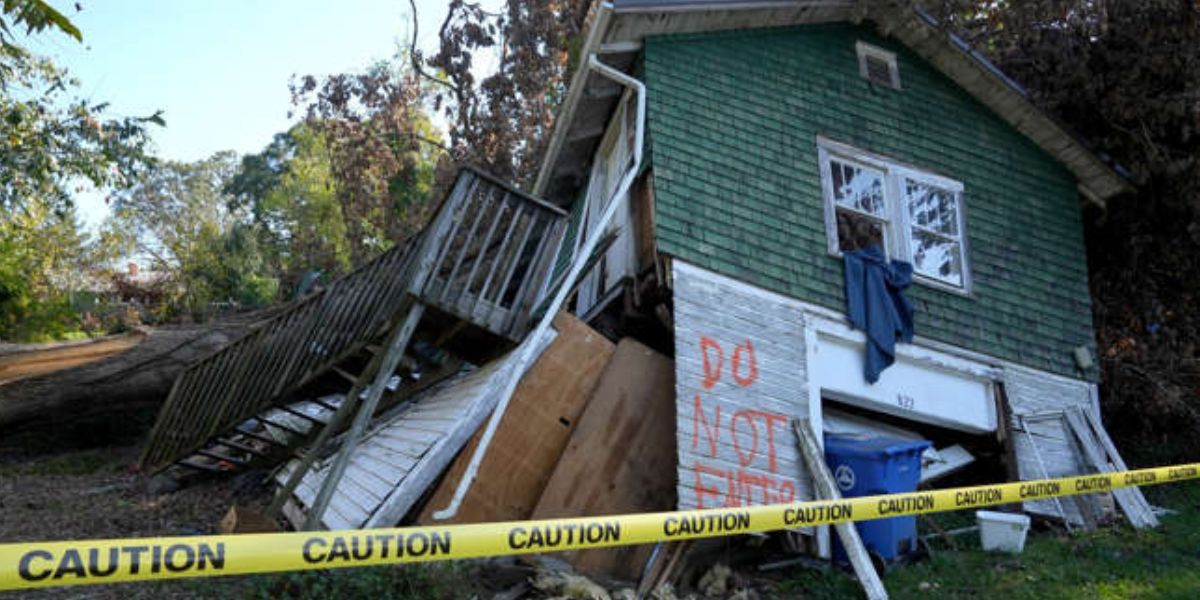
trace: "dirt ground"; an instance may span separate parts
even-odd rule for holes
[[[221,517],[234,503],[262,507],[269,499],[268,490],[259,484],[263,474],[239,476],[197,483],[170,493],[151,493],[148,478],[136,471],[139,446],[122,446],[31,457],[18,451],[0,449],[0,542],[217,534]],[[116,599],[218,597],[241,596],[231,588],[235,581],[217,583],[169,582],[158,584],[125,584],[0,593],[0,598],[75,598]]]

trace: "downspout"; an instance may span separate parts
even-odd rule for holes
[[[642,162],[645,119],[645,88],[642,82],[599,61],[595,54],[589,54],[585,68],[590,68],[599,74],[634,90],[637,98],[634,155],[634,162],[624,176],[597,223],[593,234],[586,239],[572,263],[569,271],[537,325],[527,339],[539,340],[547,332],[553,319],[561,309],[587,261],[619,209],[626,204],[629,189],[638,173]],[[535,344],[523,344],[515,364],[511,366],[501,393],[501,400],[489,419],[486,429],[457,488],[449,506],[433,514],[433,519],[442,520],[455,516],[467,491],[477,475],[478,469],[519,382],[525,372],[536,357],[539,346]]]

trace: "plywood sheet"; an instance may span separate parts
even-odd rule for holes
[[[614,350],[613,344],[588,326],[566,313],[559,313],[552,324],[558,332],[555,340],[523,378],[481,464],[475,481],[470,488],[454,518],[439,522],[464,523],[524,519],[529,517],[573,431],[590,395]],[[448,505],[479,441],[480,430],[457,457],[417,519],[419,523],[434,523],[432,513]]]
[[[575,516],[592,516],[670,510],[675,504],[676,472],[674,381],[674,365],[670,359],[631,339],[624,339],[619,344],[595,391],[532,516],[536,519]],[[581,572],[597,575],[601,574],[636,580],[652,546],[627,546],[615,548],[574,552],[565,557]]]

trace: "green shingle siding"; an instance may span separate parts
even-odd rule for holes
[[[920,335],[1037,368],[1078,377],[1070,354],[1074,346],[1094,346],[1080,210],[1073,177],[1055,161],[940,74],[900,46],[879,38],[868,28],[848,24],[650,38],[646,43],[644,59],[651,149],[654,157],[657,237],[660,251],[724,274],[836,310],[844,308],[840,261],[828,255],[816,147],[818,134],[964,182],[973,295],[966,297],[916,284],[911,290]],[[903,91],[876,88],[859,77],[854,41],[862,40],[897,52]],[[1094,380],[1095,370],[1082,375]]]

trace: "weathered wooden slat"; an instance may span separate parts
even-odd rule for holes
[[[503,219],[509,194],[504,193],[499,201],[488,207],[491,214],[491,222],[486,233],[482,237],[470,270],[465,280],[463,296],[467,298],[478,292],[471,290],[484,259],[495,254],[487,252],[500,223]]]
[[[445,278],[446,284],[439,299],[444,303],[450,298],[449,294],[455,288],[456,275],[469,252],[477,230],[483,217],[487,212],[487,207],[492,191],[486,190],[475,209],[472,224],[459,248],[451,269]],[[467,286],[464,282],[464,291]]]
[[[793,419],[792,424],[804,461],[813,480],[813,485],[817,495],[820,499],[837,500],[842,496],[825,462],[824,456],[810,422],[806,419]],[[842,542],[855,573],[868,598],[872,600],[887,600],[888,594],[874,567],[854,523],[840,523],[834,526]]]
[[[240,466],[248,465],[250,461],[212,450],[204,449],[197,451],[196,454],[217,460],[224,461]]]
[[[445,237],[432,263],[431,279],[441,279],[440,273],[441,267],[452,250],[453,243],[457,238],[458,231],[462,222],[461,216],[465,216],[472,199],[479,184],[479,178],[472,176],[468,176],[470,183],[465,194],[454,194],[444,208],[451,219],[450,231]]]
[[[258,457],[265,457],[269,455],[256,448],[227,438],[220,437],[214,440],[214,444],[218,444],[233,449],[248,453]]]
[[[535,214],[531,212],[524,220],[524,224],[520,226],[521,232],[518,244],[514,248],[514,252],[499,288],[495,303],[499,307],[506,310],[516,305],[517,297],[510,304],[506,306],[505,297],[510,287],[511,282],[519,266],[521,257],[533,231],[536,218]]]
[[[374,380],[367,390],[367,397],[363,399],[349,431],[343,441],[327,478],[323,483],[320,493],[310,508],[305,528],[310,531],[320,524],[326,508],[362,435],[375,411],[387,380],[398,365],[423,313],[424,305],[419,303],[413,303],[404,321],[396,330],[381,361],[378,371],[374,375]]]
[[[478,299],[485,300],[490,298],[491,287],[495,276],[500,266],[506,262],[506,253],[512,240],[514,230],[523,213],[527,208],[523,205],[519,205],[513,210],[500,247],[495,254],[495,258],[492,263],[487,276],[478,294]]]
[[[1106,445],[1101,441],[1098,448],[1096,442],[1103,432],[1103,428],[1092,429],[1092,425],[1082,409],[1077,407],[1073,410],[1066,411],[1065,418],[1078,439],[1085,456],[1095,469],[1101,473],[1110,473],[1119,469],[1124,471],[1124,464],[1118,455],[1115,462],[1111,459],[1115,452],[1115,446],[1112,446],[1112,452],[1100,450]],[[1137,528],[1157,527],[1158,521],[1138,487],[1112,489],[1113,496],[1121,507],[1131,525]],[[1114,464],[1119,461],[1119,466]]]

